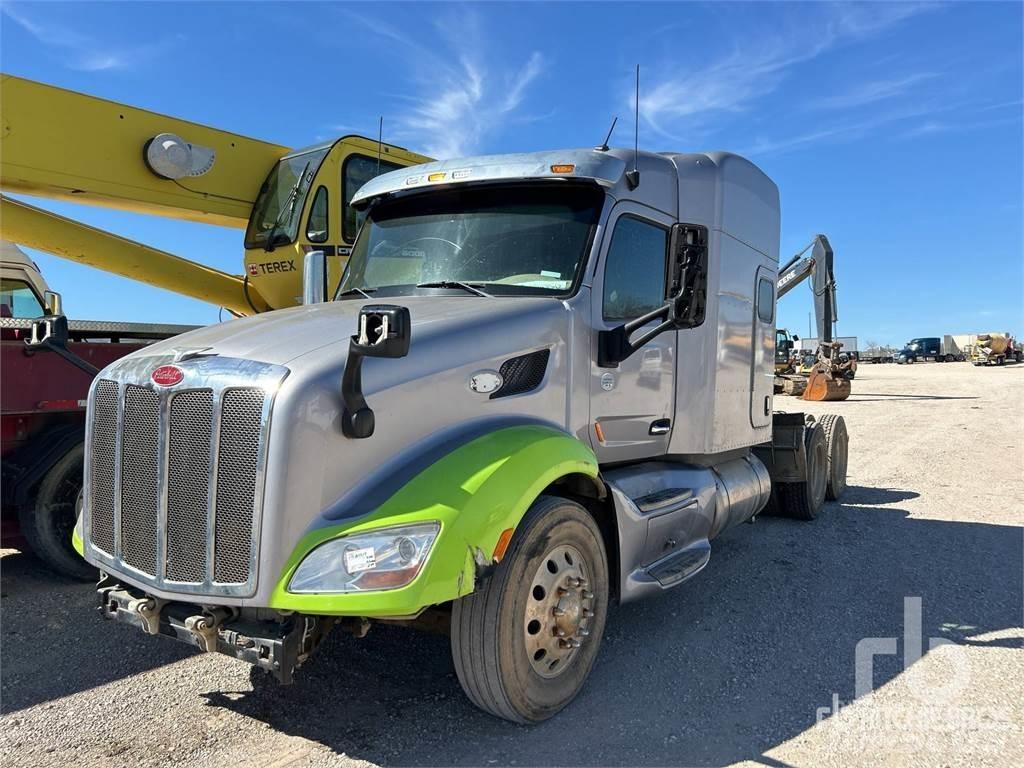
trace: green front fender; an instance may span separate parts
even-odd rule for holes
[[[270,607],[310,614],[378,617],[414,615],[428,606],[452,600],[472,592],[477,568],[490,563],[502,531],[516,527],[534,500],[552,483],[568,475],[579,474],[597,479],[598,463],[591,449],[565,432],[542,426],[517,426],[500,429],[466,443],[426,468],[398,490],[376,511],[359,519],[310,531],[302,538],[289,559],[271,597]],[[287,592],[287,585],[303,557],[327,540],[361,531],[425,521],[439,521],[442,526],[424,568],[413,582],[399,589],[372,592],[297,594]]]

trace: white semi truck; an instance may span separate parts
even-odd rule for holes
[[[440,616],[449,623],[455,671],[471,701],[487,712],[517,722],[538,722],[558,712],[578,694],[597,656],[610,605],[657,595],[696,576],[708,563],[722,533],[767,509],[809,520],[845,488],[847,439],[842,417],[772,412],[779,223],[779,190],[753,163],[729,153],[652,154],[598,148],[470,158],[401,169],[367,182],[352,202],[365,218],[340,285],[325,285],[325,257],[315,250],[305,257],[305,305],[199,330],[124,358],[101,372],[90,390],[84,502],[74,541],[85,558],[104,572],[98,588],[102,616],[251,662],[260,679],[288,681],[332,627],[362,633],[376,620],[416,623]]]

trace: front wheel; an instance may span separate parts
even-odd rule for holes
[[[458,678],[469,699],[479,708],[495,716],[518,723],[540,722],[558,713],[580,692],[598,654],[608,606],[608,574],[607,557],[601,533],[593,517],[580,504],[558,497],[542,496],[533,504],[516,531],[508,551],[489,578],[476,592],[454,602],[451,629],[452,654]]]
[[[34,505],[23,508],[19,516],[19,524],[22,532],[34,554],[54,570],[66,576],[83,581],[96,581],[99,573],[75,551],[72,544],[72,534],[75,526],[83,485],[83,467],[84,445],[80,444],[70,450],[47,472],[39,486]]]

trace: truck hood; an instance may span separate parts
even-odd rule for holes
[[[471,323],[486,327],[544,308],[557,310],[565,308],[560,300],[548,297],[510,297],[438,296],[434,295],[363,300],[346,300],[274,311],[209,326],[151,345],[134,356],[167,355],[179,350],[202,349],[221,356],[253,360],[285,366],[302,356],[331,345],[343,345],[347,351],[347,341],[356,331],[359,311],[363,305],[393,303],[409,308],[412,324],[412,342],[415,346],[418,337],[435,335],[453,327]]]

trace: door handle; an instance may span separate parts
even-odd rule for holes
[[[670,432],[671,426],[671,419],[659,419],[652,422],[649,429],[649,435],[662,435]]]

